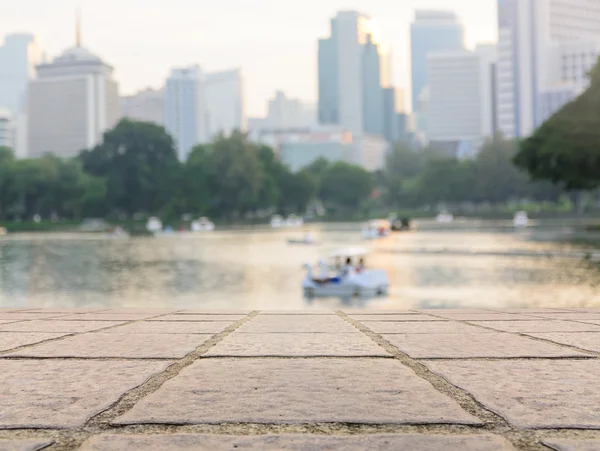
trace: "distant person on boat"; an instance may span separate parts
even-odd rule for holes
[[[347,258],[345,264],[342,268],[340,273],[338,277],[341,280],[348,276],[351,272],[353,268],[351,258]]]
[[[356,268],[356,272],[359,273],[360,273],[365,270],[364,258],[360,258],[360,259]]]

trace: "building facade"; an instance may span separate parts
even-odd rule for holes
[[[122,96],[120,99],[120,104],[122,117],[139,121],[150,122],[161,125],[164,124],[164,89],[157,89],[148,88],[129,96]]]
[[[245,114],[243,77],[240,69],[226,71],[206,74],[205,84],[206,106],[206,127],[207,137],[209,141],[221,133],[229,136],[234,130],[246,131],[247,127],[247,120]]]
[[[113,68],[81,46],[77,46],[66,51],[50,63],[37,65],[37,77],[29,83],[28,109],[29,115],[28,135],[29,139],[28,156],[37,157],[50,153],[64,157],[76,156],[82,149],[90,149],[102,141],[103,133],[114,126],[120,117],[118,86],[112,76]]]
[[[199,66],[173,69],[166,83],[164,93],[164,124],[166,129],[174,139],[179,159],[184,162],[192,148],[198,144],[206,142],[208,138],[206,126],[207,120],[205,88],[205,76]]]
[[[454,12],[446,11],[417,10],[415,15],[415,19],[411,25],[410,33],[411,45],[412,104],[413,113],[419,112],[419,100],[428,83],[427,64],[427,55],[432,52],[462,50],[464,46],[464,27]]]
[[[318,114],[320,123],[324,125],[337,125],[356,134],[361,134],[371,129],[383,135],[383,96],[382,89],[390,85],[391,76],[390,53],[375,22],[367,16],[355,11],[341,11],[331,22],[331,37],[319,40],[319,97]]]
[[[495,74],[496,52],[494,46],[483,46],[474,51],[462,51],[431,53],[428,57],[429,91],[429,100],[427,121],[429,142],[434,143],[462,143],[462,148],[471,149],[475,153],[485,139],[494,135],[497,127],[495,109]]]
[[[556,62],[557,56],[563,54],[571,49],[583,46],[585,48],[600,37],[600,3],[587,0],[497,0],[498,12],[499,57],[498,62],[498,118],[501,131],[508,137],[528,137],[543,121],[539,114],[545,109],[540,106],[542,96],[565,81],[557,74],[557,67],[562,64]],[[585,62],[568,60],[566,67],[572,67],[574,72],[579,72]]]
[[[13,117],[11,113],[6,109],[0,108],[0,147],[7,147],[14,150],[15,142],[15,130]]]

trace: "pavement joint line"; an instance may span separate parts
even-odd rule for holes
[[[423,362],[412,358],[407,354],[401,351],[380,335],[374,332],[365,325],[358,321],[353,319],[339,310],[337,313],[340,318],[348,322],[362,332],[368,337],[391,354],[402,364],[413,370],[417,376],[429,382],[436,390],[457,402],[461,408],[482,421],[485,429],[504,437],[512,443],[517,449],[532,450],[547,449],[536,440],[530,431],[516,428],[500,415],[484,406],[471,393],[456,386],[443,376],[439,375],[427,368]]]
[[[57,341],[61,341],[65,339],[81,335],[91,334],[102,331],[110,330],[131,324],[145,321],[147,318],[143,319],[127,320],[114,320],[116,324],[89,331],[81,332],[75,332],[67,333],[58,337],[48,339],[20,346],[6,350],[0,350],[0,359],[4,359],[4,355],[14,352],[17,352],[40,344]],[[3,332],[11,332],[15,334],[22,334],[33,333],[31,332],[7,331]],[[159,317],[170,313],[164,313],[155,317]],[[102,320],[85,320],[88,321],[104,321]],[[77,320],[62,320],[65,321],[79,321]],[[58,334],[61,332],[47,332],[50,333],[54,333]],[[33,318],[24,321],[33,321]],[[44,321],[51,318],[43,319]],[[78,314],[85,314],[84,313],[76,313]],[[34,319],[38,321],[38,318]]]
[[[456,319],[452,321],[488,330],[493,331],[497,333],[513,335],[558,346],[587,354],[590,356],[588,357],[581,356],[571,357],[566,356],[562,357],[532,357],[532,359],[547,359],[551,360],[562,359],[592,359],[600,357],[600,352],[592,351],[575,346],[557,342],[544,338],[533,336],[523,332],[515,332],[501,331],[478,323],[475,324],[468,321],[477,321],[475,320],[462,320]],[[582,333],[583,331],[578,332],[554,332],[557,333]],[[538,332],[529,332],[533,334]],[[548,334],[553,332],[544,332]],[[544,333],[543,331],[538,333]],[[600,332],[596,332],[600,335]],[[452,359],[456,361],[456,358]]]

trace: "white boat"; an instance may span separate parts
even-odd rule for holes
[[[202,217],[197,220],[198,221],[193,221],[191,224],[191,231],[194,232],[201,232],[212,231],[216,228],[215,227],[214,223],[207,218],[206,217]]]
[[[8,235],[6,234],[8,233],[6,228],[2,227],[0,227],[0,236]]]
[[[289,215],[284,224],[288,227],[298,227],[302,226],[304,223],[304,219],[293,214],[292,214],[290,215]]]
[[[441,212],[435,217],[436,222],[441,223],[450,223],[454,221],[454,217],[451,213],[445,212]]]
[[[391,234],[391,222],[388,220],[375,220],[369,222],[362,230],[363,238],[368,239],[372,239],[381,238],[387,236]]]
[[[529,222],[528,214],[524,211],[518,211],[514,216],[513,220],[513,224],[514,226],[519,228],[526,227],[528,226]]]
[[[155,217],[150,217],[147,222],[146,226],[146,230],[151,233],[157,233],[162,231],[163,227],[162,221],[159,218]]]
[[[281,228],[284,224],[284,220],[282,216],[278,215],[274,215],[271,219],[271,227],[274,228]]]
[[[350,296],[374,296],[387,294],[389,287],[389,277],[385,270],[358,268],[354,265],[364,260],[368,252],[364,248],[348,248],[337,251],[329,256],[333,266],[339,270],[338,276],[330,277],[329,270],[331,263],[328,265],[326,261],[322,260],[319,266],[320,270],[319,277],[314,277],[311,265],[305,265],[306,274],[302,284],[305,295],[309,297]],[[351,259],[351,264],[342,267],[341,263],[347,260]]]
[[[301,239],[288,239],[288,243],[291,244],[311,245],[316,243],[312,240],[312,236],[308,233]]]

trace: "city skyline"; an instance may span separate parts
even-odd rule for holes
[[[40,0],[22,0],[17,8],[0,7],[0,28],[4,33],[0,38],[15,32],[31,32],[37,36],[41,47],[51,59],[74,44],[75,36],[74,18],[77,6],[81,4],[83,23],[83,45],[112,64],[124,96],[150,86],[156,88],[161,86],[173,66],[198,64],[209,73],[239,66],[245,73],[248,116],[264,116],[268,100],[276,90],[281,90],[290,96],[314,103],[317,99],[317,66],[316,49],[318,39],[327,36],[330,18],[339,10],[356,9],[370,16],[377,21],[392,50],[393,83],[407,91],[410,86],[409,27],[416,9],[452,9],[465,25],[467,46],[472,49],[476,43],[496,41],[496,4],[494,0],[475,2],[468,0],[412,0],[396,5],[384,0],[369,2],[328,0],[303,2],[301,9],[291,10],[280,2],[261,0],[265,7],[249,6],[240,0],[226,0],[205,7],[189,0],[180,0],[181,8],[166,7],[160,0],[117,2],[113,0],[98,3],[82,0],[55,0],[51,6]],[[164,33],[156,33],[156,26],[162,26]],[[203,39],[206,33],[212,38]],[[138,12],[143,6],[144,14]]]

